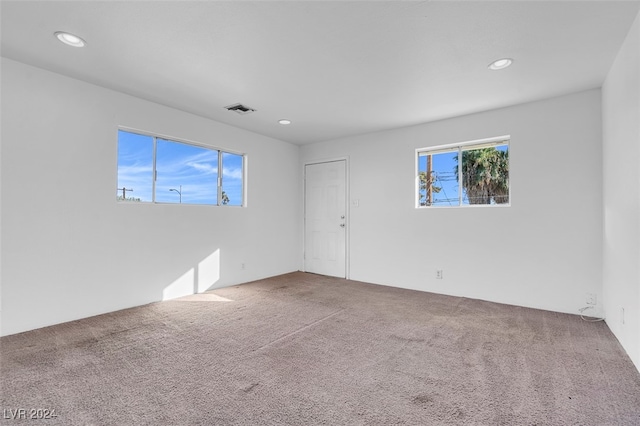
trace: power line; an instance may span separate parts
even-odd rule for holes
[[[452,206],[451,201],[449,201],[448,194],[447,196],[446,191],[444,185],[441,188],[445,197],[446,197],[445,200],[447,200],[450,206],[451,204]],[[436,179],[436,181],[440,180],[439,173],[435,173]]]

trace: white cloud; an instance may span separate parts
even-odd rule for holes
[[[223,168],[223,177],[225,178],[238,179],[242,179],[243,176],[242,169],[236,168]]]
[[[190,162],[186,165],[198,171],[202,172],[206,174],[217,174],[218,171],[216,167],[211,164],[207,163]]]

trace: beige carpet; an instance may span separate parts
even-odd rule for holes
[[[640,425],[640,375],[604,323],[588,323],[575,316],[380,286],[301,273],[291,274],[181,299],[112,313],[7,337],[0,339],[2,424],[119,425],[268,425],[272,424],[379,425]],[[21,409],[55,409],[55,420],[15,420],[8,418]]]

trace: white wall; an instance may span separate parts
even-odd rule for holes
[[[2,331],[4,335],[191,293],[197,288],[219,287],[298,270],[299,238],[297,227],[301,175],[298,166],[299,147],[2,58]],[[128,204],[116,203],[117,154],[117,125],[126,126],[247,153],[248,159],[248,208],[177,205]]]
[[[370,282],[571,313],[584,306],[587,292],[597,293],[598,302],[602,300],[602,250],[601,98],[599,89],[576,94],[412,127],[326,142],[301,147],[301,162],[348,156],[350,169],[350,278]],[[417,148],[502,136],[511,135],[510,155],[512,207],[492,208],[488,207],[414,209],[415,152]],[[444,280],[435,280],[435,269],[444,270]],[[359,207],[352,206],[355,200],[359,200]]]
[[[608,74],[602,90],[603,100],[604,240],[603,267],[604,305],[608,325],[627,351],[636,366],[640,369],[640,165],[640,15],[638,15]],[[624,323],[622,312],[624,308]]]

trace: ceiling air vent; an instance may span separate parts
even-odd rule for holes
[[[225,107],[228,111],[233,111],[239,114],[247,114],[256,111],[255,109],[246,106],[239,103],[231,105]]]

